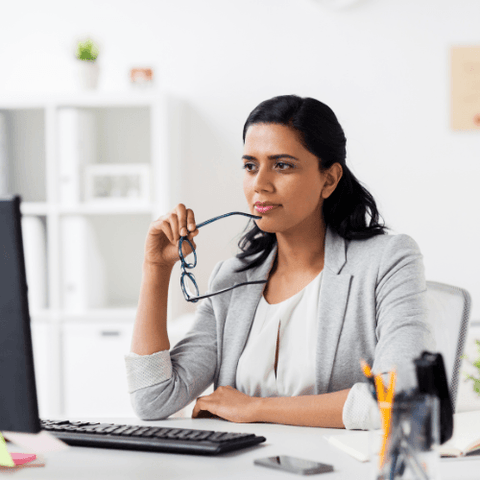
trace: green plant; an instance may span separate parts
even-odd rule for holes
[[[474,367],[478,370],[479,374],[478,378],[474,376],[464,372],[465,379],[473,382],[473,388],[476,393],[480,395],[480,356],[473,363],[465,354],[461,356],[464,359]],[[480,342],[479,340],[475,340],[477,347],[479,355],[480,355]]]
[[[99,51],[98,46],[90,39],[88,39],[83,42],[81,41],[78,42],[76,53],[76,58],[83,61],[96,61]]]

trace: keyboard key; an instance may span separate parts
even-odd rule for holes
[[[228,432],[216,432],[214,433],[208,437],[208,441],[214,442],[221,441],[222,437],[226,436]]]
[[[185,437],[185,438],[189,440],[193,440],[197,439],[197,437],[204,431],[198,430],[191,430],[189,435]]]
[[[247,438],[253,436],[254,436],[254,434],[242,433],[228,433],[220,439],[222,440],[220,441],[227,441],[233,439]]]
[[[142,427],[144,428],[140,428],[131,434],[133,435],[131,436],[140,436],[150,428],[151,427]]]
[[[192,431],[188,429],[185,429],[183,430],[175,437],[181,439],[185,438],[192,433]]]
[[[52,425],[57,425],[57,426],[61,425],[65,425],[71,423],[67,420],[57,420],[53,421],[49,421],[49,424]]]
[[[167,428],[162,428],[162,429],[153,435],[156,437],[165,438],[167,433],[171,431],[173,429]]]
[[[201,431],[200,435],[199,435],[194,439],[197,440],[204,440],[211,436],[211,435],[216,432],[210,431]]]
[[[102,425],[104,426],[95,427],[92,429],[90,430],[94,433],[99,434],[105,434],[106,432],[104,431],[112,426],[110,425]]]
[[[125,436],[131,436],[133,432],[137,431],[137,430],[142,427],[136,426],[132,426],[126,430],[120,435]]]
[[[154,434],[160,430],[160,427],[150,427],[149,429],[142,433],[141,437],[150,437],[154,435]]]
[[[105,434],[109,434],[122,427],[121,425],[113,425],[113,426],[106,428],[104,431]]]
[[[130,429],[132,427],[129,425],[127,426],[122,426],[113,432],[112,431],[112,435],[119,435],[123,434],[126,430]]]

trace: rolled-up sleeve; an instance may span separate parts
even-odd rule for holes
[[[407,235],[399,234],[391,237],[381,256],[375,289],[376,321],[375,333],[377,342],[375,348],[372,369],[373,374],[385,373],[395,369],[397,374],[395,388],[395,392],[415,387],[417,383],[413,361],[425,350],[435,351],[435,342],[432,328],[428,321],[427,311],[426,284],[423,261],[423,257],[416,242]],[[375,402],[365,382],[353,384],[343,408],[343,421],[346,429],[359,429],[380,428],[380,417],[375,408]],[[388,384],[388,375],[383,375],[384,383]]]
[[[161,351],[148,355],[138,355],[132,352],[124,355],[128,387],[132,406],[137,416],[143,420],[157,420],[166,418],[186,406],[207,389],[213,381],[217,365],[217,345],[216,322],[211,300],[207,298],[199,302],[195,315],[194,324],[185,337],[181,340],[169,351]],[[213,271],[209,281],[209,291],[211,291],[213,280],[221,265],[221,261]]]

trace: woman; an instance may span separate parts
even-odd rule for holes
[[[371,365],[374,373],[400,368],[397,389],[413,383],[411,361],[424,350],[433,348],[432,335],[426,320],[426,287],[422,257],[416,243],[407,235],[386,235],[372,196],[357,180],[347,167],[344,132],[330,108],[317,100],[290,95],[272,98],[260,104],[249,116],[244,127],[244,192],[251,213],[261,217],[239,242],[241,251],[237,256],[216,265],[209,282],[209,293],[240,283],[266,279],[266,284],[244,286],[204,300],[199,304],[193,329],[171,351],[166,328],[167,296],[171,271],[178,258],[178,242],[181,235],[192,241],[198,232],[193,211],[180,204],[171,212],[151,224],[146,242],[141,291],[130,354],[126,355],[127,377],[133,406],[138,416],[144,420],[166,418],[197,398],[213,381],[215,393],[197,399],[192,417],[215,416],[236,422],[267,422],[297,425],[363,429],[379,425],[379,419],[370,417],[372,402],[360,366],[362,357]],[[192,251],[184,241],[182,253]]]

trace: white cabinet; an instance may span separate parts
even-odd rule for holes
[[[124,356],[130,349],[133,328],[133,324],[111,323],[87,324],[68,323],[63,326],[63,376],[65,396],[64,414],[70,418],[89,417],[112,417],[133,416],[125,373]]]
[[[150,223],[169,210],[170,164],[167,158],[166,99],[163,94],[135,92],[128,94],[91,93],[27,98],[0,98],[0,195],[19,194],[22,199],[23,229],[40,417],[51,418],[66,414],[70,416],[132,415],[126,385],[123,354],[128,353],[140,287],[144,242]]]

